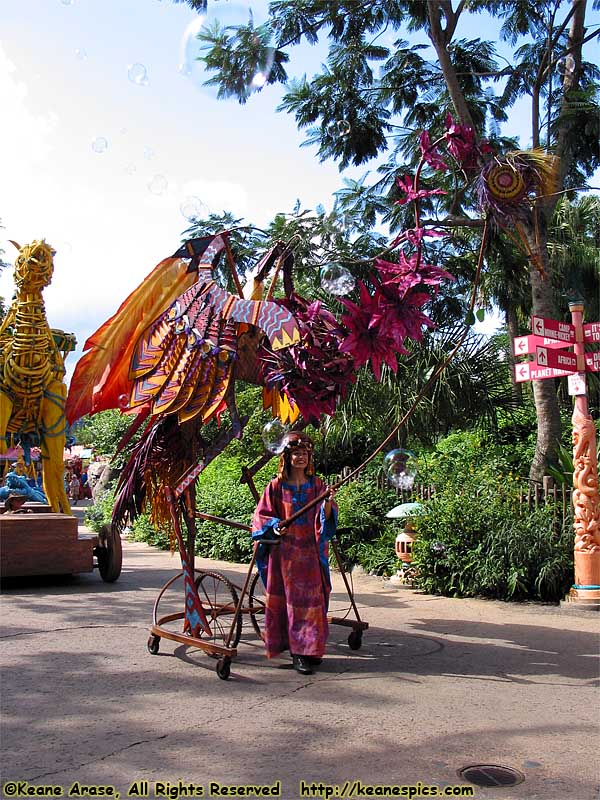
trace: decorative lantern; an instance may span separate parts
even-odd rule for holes
[[[395,551],[399,559],[405,563],[409,564],[412,560],[412,546],[416,533],[408,521],[403,531],[397,535],[395,542]]]
[[[403,567],[397,573],[395,577],[395,582],[403,583],[407,582],[408,574],[412,560],[412,546],[417,534],[412,525],[410,517],[420,514],[424,508],[421,503],[413,502],[398,505],[386,514],[386,518],[399,519],[405,519],[404,529],[397,536],[395,542],[395,551],[399,560],[403,562]]]

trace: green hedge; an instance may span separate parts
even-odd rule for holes
[[[413,564],[417,570],[417,586],[430,593],[461,597],[477,595],[504,600],[531,600],[557,602],[565,596],[573,579],[573,531],[571,514],[563,519],[561,509],[550,503],[531,512],[521,505],[519,495],[526,490],[526,481],[513,471],[514,453],[489,441],[484,435],[471,432],[451,435],[441,442],[427,460],[428,473],[437,490],[434,497],[425,503],[425,513],[414,520],[419,535],[413,547]]]

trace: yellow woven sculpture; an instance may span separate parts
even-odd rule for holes
[[[16,296],[0,327],[0,454],[7,451],[7,433],[32,434],[39,436],[42,455],[44,492],[54,512],[71,514],[63,480],[63,456],[66,434],[66,421],[64,412],[67,389],[63,380],[65,373],[64,362],[46,318],[42,291],[52,280],[54,250],[42,240],[21,247],[13,241],[19,252],[15,265]]]

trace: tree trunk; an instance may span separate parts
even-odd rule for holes
[[[537,422],[537,436],[535,452],[530,471],[530,479],[541,482],[548,465],[556,463],[556,456],[561,434],[561,421],[554,379],[533,381],[533,391]],[[538,240],[534,231],[523,226],[531,251],[537,253],[545,271],[544,276],[530,259],[530,279],[532,290],[532,315],[554,318],[555,315],[547,252],[546,232],[538,230]]]
[[[459,4],[459,9],[454,13],[451,3],[446,0],[428,0],[428,14],[430,25],[429,37],[436,51],[452,103],[461,124],[475,129],[472,117],[453,65],[448,49],[448,45],[451,40],[462,9]],[[446,22],[446,28],[442,28],[441,19],[443,15]]]

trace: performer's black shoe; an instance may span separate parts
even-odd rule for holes
[[[310,663],[307,657],[299,655],[292,655],[293,664],[293,668],[300,674],[306,675],[310,675],[314,674],[311,668]]]

